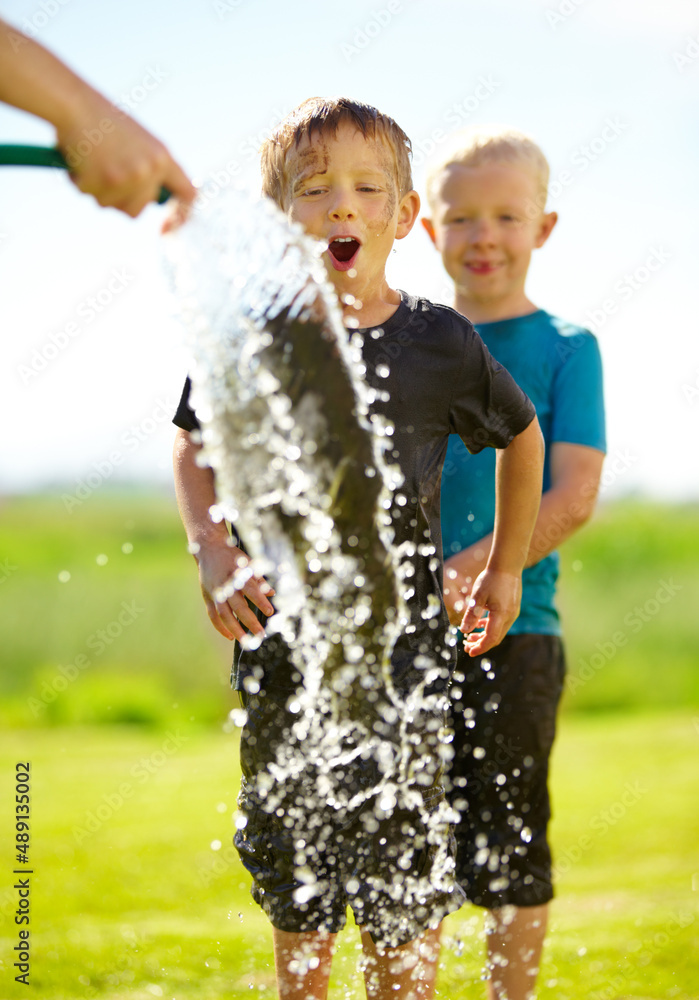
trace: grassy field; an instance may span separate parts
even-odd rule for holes
[[[248,880],[231,845],[237,783],[237,733],[182,725],[166,730],[111,726],[26,729],[0,735],[0,764],[3,793],[9,801],[16,761],[30,759],[32,768],[30,986],[14,983],[12,950],[19,937],[12,918],[18,906],[8,825],[4,821],[1,853],[3,926],[0,997],[48,1000],[153,1000],[214,1000],[274,996],[269,927],[248,896]],[[695,1000],[699,995],[699,824],[696,810],[699,719],[688,712],[570,715],[562,725],[553,771],[556,814],[553,832],[559,886],[541,978],[541,1000],[616,1000],[620,998]],[[482,997],[480,918],[475,910],[465,909],[447,919],[439,983],[439,996],[452,1000]],[[363,995],[356,981],[357,931],[351,927],[343,935],[330,997],[352,1000]]]
[[[58,495],[5,500],[0,511],[0,640],[4,668],[0,677],[0,760],[3,793],[10,804],[16,762],[32,762],[31,985],[14,983],[13,950],[18,940],[9,808],[2,810],[3,929],[0,998],[35,997],[39,1000],[151,1000],[152,996],[186,1000],[274,996],[269,927],[248,896],[248,881],[230,844],[238,778],[236,733],[225,722],[236,701],[228,686],[230,647],[208,624],[173,502],[168,496],[99,493],[70,510]],[[694,507],[627,502],[602,505],[594,523],[563,548],[561,604],[568,640],[569,682],[554,763],[554,838],[558,891],[541,979],[541,1000],[698,999],[699,857],[696,762],[699,743],[699,673],[696,669],[696,610],[699,599],[699,515]],[[439,994],[449,1000],[482,997],[480,916],[466,908],[446,921]],[[357,934],[353,928],[344,935],[330,996],[350,1000],[363,995],[356,985]]]
[[[82,506],[67,511],[59,495],[6,500],[0,511],[0,566],[6,566],[2,589],[4,613],[0,622],[0,642],[8,665],[1,678],[4,722],[22,725],[101,722],[158,724],[196,717],[201,722],[214,722],[232,705],[228,682],[231,647],[213,631],[206,617],[192,558],[188,552],[173,498],[129,493],[89,497]]]
[[[214,724],[233,704],[227,687],[231,647],[212,630],[203,608],[192,558],[188,556],[174,502],[171,497],[103,492],[69,509],[59,495],[9,499],[0,506],[0,590],[3,612],[0,622],[0,641],[5,667],[0,678],[0,722],[12,725],[135,723],[158,725],[191,719]],[[699,604],[699,512],[695,506],[666,506],[629,501],[602,505],[592,523],[563,547],[560,603],[567,636],[569,675],[565,711],[699,706],[699,673],[696,669],[696,608]]]
[[[566,707],[581,710],[595,709],[699,705],[699,673],[696,669],[696,609],[699,603],[699,505],[667,505],[628,501],[600,505],[591,523],[565,544],[561,551],[560,605],[568,652],[569,686]]]

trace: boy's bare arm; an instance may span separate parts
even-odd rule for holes
[[[535,564],[555,549],[590,519],[595,506],[605,453],[589,447],[556,441],[550,448],[550,470],[551,486],[542,496],[540,508],[532,536],[525,568]],[[491,532],[472,545],[451,557],[445,563],[445,601],[452,624],[458,625],[464,613],[465,603],[475,579],[485,568],[493,537]]]
[[[531,537],[539,509],[541,498],[544,452],[544,443],[536,416],[526,429],[514,438],[508,447],[497,452],[495,488],[496,492],[496,511],[492,543],[485,568],[474,583],[469,604],[460,627],[466,635],[465,648],[473,657],[495,646],[503,639],[519,612],[521,596],[521,574],[528,556]],[[482,627],[484,631],[472,636],[468,635],[475,627]],[[482,617],[487,609],[488,618]]]
[[[240,549],[232,545],[225,522],[216,523],[211,520],[209,509],[216,501],[212,469],[196,465],[196,456],[200,449],[188,432],[181,429],[177,432],[174,449],[174,474],[178,506],[190,546],[198,565],[201,588],[209,617],[216,630],[227,639],[243,639],[247,632],[257,635],[264,635],[264,629],[250,606],[250,602],[268,616],[275,612],[267,597],[274,592],[263,578],[251,576],[230,597],[223,597],[218,591],[250,563],[249,557]]]
[[[165,187],[184,202],[191,202],[197,191],[163,144],[83,80],[48,50],[0,18],[0,100],[44,119],[55,126],[57,145],[68,161],[73,181],[81,191],[93,195],[100,205],[118,208],[130,216],[136,216],[151,201],[157,199],[161,187]]]
[[[557,548],[589,519],[595,507],[605,455],[599,450],[586,446],[557,442],[550,447],[550,466],[551,488],[543,495],[540,511],[531,540],[527,566],[533,565]]]

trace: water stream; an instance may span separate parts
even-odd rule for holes
[[[434,789],[449,746],[438,725],[444,696],[425,693],[435,674],[423,664],[411,693],[398,695],[391,678],[391,652],[397,636],[407,623],[406,600],[413,551],[394,546],[389,509],[403,479],[399,468],[385,459],[393,427],[371,410],[378,393],[365,382],[360,335],[346,328],[320,256],[324,248],[293,225],[271,204],[233,193],[202,207],[171,240],[171,280],[180,307],[191,358],[192,403],[201,426],[201,461],[214,470],[217,504],[211,515],[233,522],[253,561],[246,571],[267,577],[275,588],[275,615],[266,622],[266,634],[282,636],[303,682],[287,705],[295,722],[275,744],[274,758],[255,789],[270,813],[284,809],[307,842],[319,837],[321,809],[352,810],[370,801],[378,818],[422,812],[435,860],[426,875],[431,884],[448,883],[450,870],[445,831],[450,814],[443,800],[435,804]],[[406,877],[401,892],[418,897],[422,878]],[[288,803],[288,790],[295,781],[300,789],[291,808]],[[312,864],[301,865],[313,894]],[[239,573],[228,583],[229,593],[243,582]],[[423,792],[432,791],[432,801],[423,810]],[[363,779],[354,781],[352,768],[360,769]]]

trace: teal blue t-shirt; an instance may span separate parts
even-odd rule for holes
[[[539,310],[531,314],[508,320],[478,324],[476,328],[490,352],[510,373],[534,404],[546,445],[543,486],[544,493],[550,486],[549,456],[551,443],[562,442],[587,446],[602,451],[606,450],[601,358],[596,338],[588,331]],[[494,526],[495,498],[494,491],[495,451],[490,447],[472,456],[457,435],[451,435],[442,475],[441,516],[444,555],[445,559],[469,546],[490,532]],[[553,553],[523,572],[523,593],[520,613],[509,634],[560,634],[561,630],[555,603],[555,593],[559,562],[557,553]]]

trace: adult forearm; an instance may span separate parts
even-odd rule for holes
[[[135,218],[165,188],[188,206],[193,200],[197,191],[162,143],[88,84],[45,48],[0,20],[0,100],[40,117],[56,127],[55,142],[67,161],[72,182],[83,192],[92,196],[102,207],[114,207]],[[182,206],[179,214],[187,214]]]
[[[107,101],[50,52],[15,28],[0,19],[0,100],[37,116],[51,123],[59,130],[69,128],[74,121],[84,117],[93,118],[100,108],[105,115],[110,107]]]

